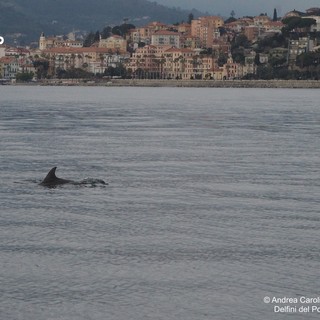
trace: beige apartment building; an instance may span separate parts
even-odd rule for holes
[[[132,56],[126,65],[127,69],[129,69],[134,73],[139,69],[144,71],[145,72],[153,73],[161,71],[161,67],[159,64],[159,62],[163,53],[167,48],[162,47],[158,47],[151,45],[147,45],[143,47],[136,49],[136,50],[132,55]]]
[[[49,61],[50,71],[51,74],[54,74],[56,69],[60,68],[66,70],[70,68],[81,68],[87,71],[95,73],[103,73],[106,67],[106,59],[110,52],[108,48],[89,47],[75,48],[65,48],[62,47],[58,48],[54,48],[43,50],[43,54],[47,57]]]
[[[192,36],[198,37],[200,41],[200,46],[204,48],[211,48],[213,43],[213,40],[219,38],[220,34],[219,27],[221,27],[224,25],[224,21],[221,17],[217,16],[207,16],[205,17],[200,17],[199,19],[193,20],[192,19],[191,26],[191,32]]]
[[[165,30],[161,30],[154,33],[151,38],[151,44],[155,46],[169,46],[173,47],[180,48],[180,35],[178,32],[174,32]]]
[[[257,16],[253,18],[253,24],[257,26],[263,27],[271,22],[271,18],[266,15],[259,15],[261,16]]]
[[[164,65],[164,69],[165,77],[175,79],[177,78],[186,80],[187,79],[191,79],[193,72],[193,58],[195,54],[193,50],[185,48],[184,49],[174,48],[169,48],[164,54],[165,61]]]
[[[112,35],[114,36],[109,37],[106,39],[100,39],[98,46],[100,48],[104,48],[108,49],[110,53],[121,53],[119,54],[126,53],[127,51],[127,40],[126,40],[120,36],[116,35]]]
[[[142,42],[146,44],[151,44],[151,39],[152,35],[158,31],[162,31],[167,30],[171,27],[169,25],[161,23],[162,22],[152,22],[145,26],[136,28],[136,29],[131,30],[127,39],[134,43],[138,43]]]
[[[39,49],[42,50],[59,47],[64,47],[79,48],[83,47],[83,43],[80,41],[68,39],[64,39],[64,37],[60,36],[58,36],[46,37],[44,33],[42,33],[39,40]]]
[[[200,55],[193,50],[186,48],[169,48],[164,54],[165,61],[164,66],[164,73],[167,78],[187,80],[192,79],[209,79],[213,77],[213,74],[216,63],[216,59],[209,55]]]
[[[218,67],[217,58],[210,55],[199,54],[199,50],[193,50],[189,48],[180,48],[148,45],[142,48],[138,48],[126,64],[126,67],[137,77],[143,76],[144,77],[159,77],[165,79],[180,79],[184,80],[195,79],[205,79],[226,80],[235,79],[246,74],[246,70],[242,68],[240,64],[234,62],[230,54],[226,64],[221,67]]]

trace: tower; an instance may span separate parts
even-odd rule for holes
[[[47,47],[46,42],[46,38],[43,32],[42,32],[40,36],[39,43],[39,49],[41,50],[45,50]]]

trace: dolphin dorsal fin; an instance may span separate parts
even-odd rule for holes
[[[56,176],[55,173],[55,172],[57,168],[58,167],[53,167],[48,173],[46,177],[44,179],[42,183],[45,183],[49,181],[52,181],[58,178]]]

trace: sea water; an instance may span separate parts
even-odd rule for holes
[[[301,296],[316,299],[320,294],[319,268],[320,214],[320,119],[319,90],[174,88],[47,87],[0,86],[0,318],[6,320],[127,320],[281,319],[290,315],[290,319],[319,319],[320,312],[312,312],[312,306],[320,307],[320,301],[302,303]],[[58,166],[57,176],[75,181],[86,179],[101,179],[109,184],[64,185],[49,189],[38,184],[53,166]],[[311,307],[303,313],[301,307]]]

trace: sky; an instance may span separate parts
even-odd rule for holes
[[[261,13],[266,13],[271,17],[273,14],[274,8],[277,8],[278,16],[282,16],[287,12],[295,9],[300,11],[304,11],[309,8],[314,7],[320,7],[320,0],[155,0],[158,4],[162,4],[171,7],[179,7],[182,9],[190,9],[194,8],[204,12],[208,12],[211,14],[219,14],[225,17],[229,17],[232,10],[235,12],[235,17],[238,18],[247,15],[258,15]]]

